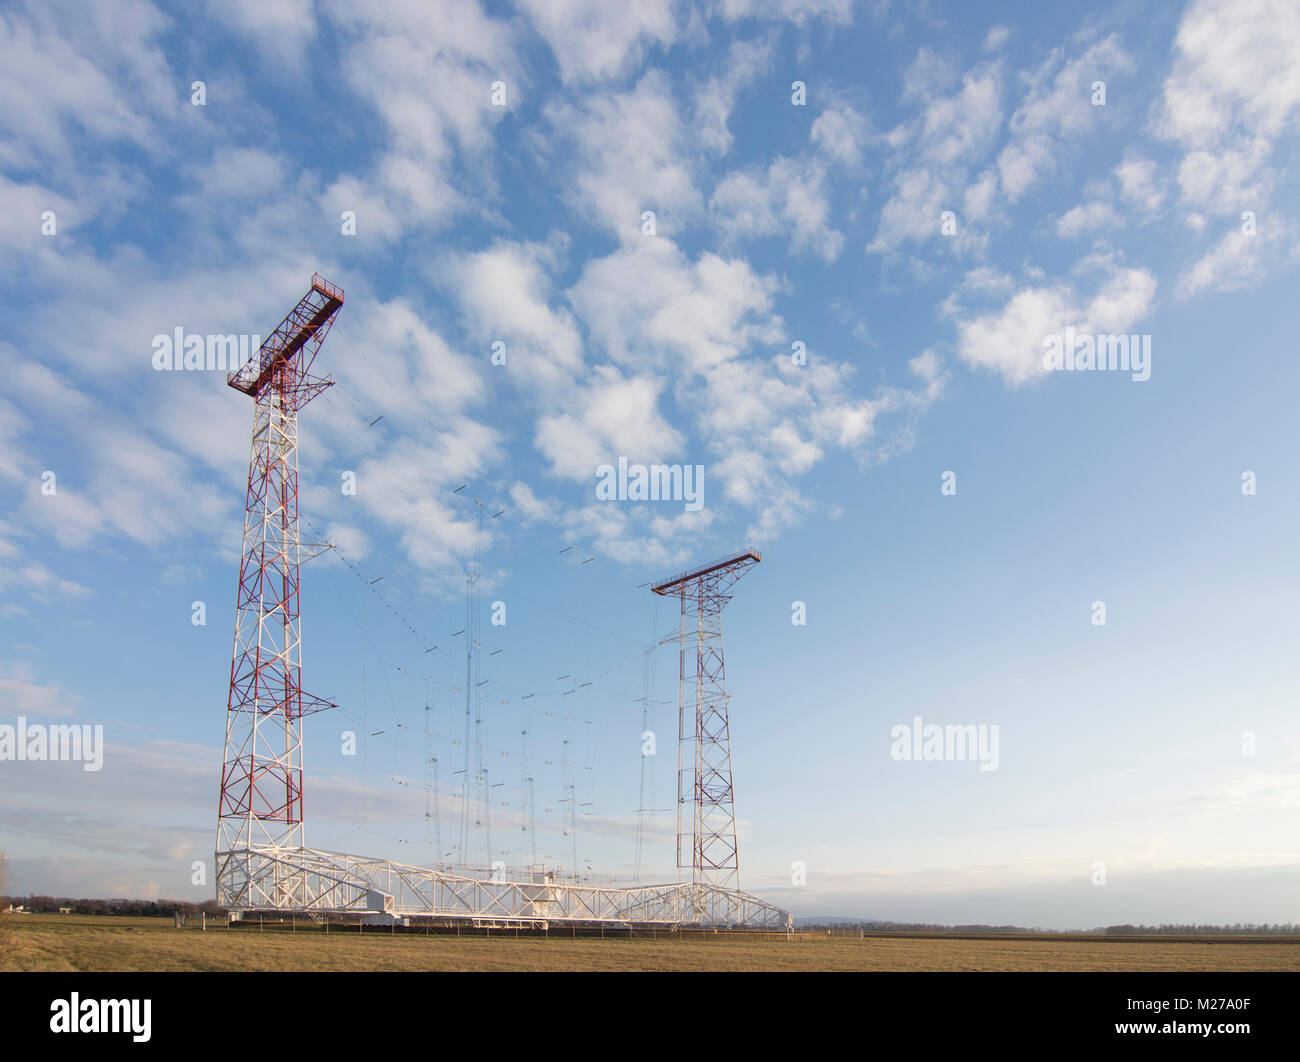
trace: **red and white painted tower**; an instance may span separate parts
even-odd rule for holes
[[[682,598],[682,747],[693,742],[693,784],[682,799],[693,803],[692,882],[619,889],[548,881],[488,878],[309,848],[304,841],[302,718],[333,704],[301,690],[300,563],[329,545],[302,541],[298,530],[297,413],[333,381],[311,376],[311,367],[345,297],[317,274],[309,290],[248,363],[229,375],[228,384],[256,400],[216,840],[216,896],[232,921],[267,912],[389,925],[414,919],[547,927],[552,923],[790,929],[790,914],[736,889],[737,866],[726,699],[719,618],[735,581],[760,557],[753,550],[656,585],[656,592]],[[687,679],[695,709],[693,735],[686,736]],[[530,816],[534,781],[525,769],[524,781]],[[437,767],[433,756],[430,789],[437,798]]]
[[[680,598],[681,626],[676,635],[680,645],[677,867],[692,867],[692,882],[732,890],[739,890],[739,868],[735,821],[728,706],[720,612],[732,598],[734,584],[762,557],[752,548],[652,585],[654,593]],[[688,834],[684,820],[688,805],[691,809],[691,827]],[[690,837],[690,856],[687,862],[683,843]]]
[[[324,546],[301,541],[299,533],[297,446],[297,412],[333,381],[311,376],[310,368],[344,300],[343,292],[315,274],[308,292],[268,338],[250,361],[230,374],[226,383],[256,400],[236,612],[216,850],[218,901],[227,907],[251,906],[251,851],[259,849],[303,849],[302,716],[333,706],[331,702],[303,693],[301,678],[299,564]]]

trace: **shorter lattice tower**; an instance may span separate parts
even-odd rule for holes
[[[762,557],[755,549],[749,549],[652,585],[655,594],[680,598],[681,624],[679,630],[660,644],[678,641],[680,649],[678,778],[677,787],[677,866],[692,868],[692,881],[732,890],[739,890],[739,868],[721,618],[721,612],[732,597],[734,584]],[[690,830],[685,827],[689,807]],[[689,854],[684,848],[689,837]]]

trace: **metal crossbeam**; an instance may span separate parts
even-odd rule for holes
[[[216,893],[218,902],[234,920],[259,913],[386,922],[441,921],[491,925],[687,926],[790,930],[790,914],[738,890],[727,717],[719,615],[737,578],[761,557],[753,550],[684,573],[653,588],[682,598],[683,714],[687,668],[687,614],[694,613],[696,712],[694,789],[694,880],[683,883],[618,888],[558,880],[547,871],[483,876],[309,849],[303,843],[301,718],[334,704],[302,691],[299,566],[326,545],[304,541],[299,534],[297,412],[333,382],[309,372],[344,298],[343,292],[315,274],[310,289],[246,365],[229,374],[228,385],[256,399],[218,817]],[[532,781],[524,770],[532,830]]]
[[[544,927],[550,924],[758,929],[788,933],[793,924],[789,913],[742,892],[696,882],[618,888],[555,882],[542,872],[532,876],[540,880],[495,880],[461,876],[445,871],[319,850],[264,847],[218,853],[218,901],[236,920],[257,914],[302,914],[319,917],[358,918],[365,921],[406,924],[423,920]]]

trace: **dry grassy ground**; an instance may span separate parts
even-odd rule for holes
[[[14,918],[16,969],[81,971],[174,970],[368,970],[411,971],[434,970],[675,971],[690,970],[747,971],[845,970],[882,971],[1000,970],[1013,971],[1120,970],[1300,970],[1300,940],[1184,939],[1159,940],[995,939],[874,937],[865,939],[804,934],[789,940],[752,940],[725,936],[679,939],[494,938],[334,932],[209,928],[207,932],[179,930],[163,919],[25,915]]]

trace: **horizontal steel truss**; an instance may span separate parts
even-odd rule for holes
[[[679,883],[618,888],[537,881],[502,881],[469,877],[387,861],[304,848],[258,847],[216,853],[218,904],[238,919],[251,914],[299,914],[311,917],[341,916],[371,922],[448,921],[476,924],[545,927],[551,923],[620,926],[672,926],[759,929],[786,932],[793,926],[791,914],[745,893],[701,883]]]

